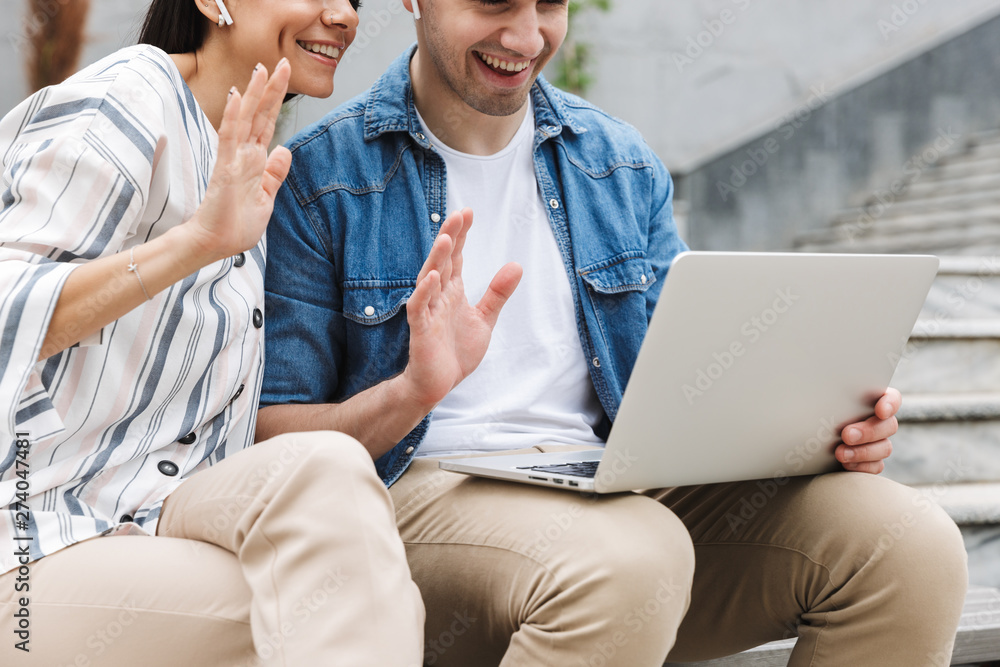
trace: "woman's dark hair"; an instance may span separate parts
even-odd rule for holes
[[[198,11],[194,0],[152,0],[143,23],[138,40],[138,44],[148,44],[159,48],[169,54],[189,53],[195,51],[202,46],[206,38],[209,21]]]

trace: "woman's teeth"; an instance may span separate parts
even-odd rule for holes
[[[297,42],[300,47],[308,51],[322,55],[332,59],[337,59],[340,55],[341,51],[339,48],[319,43],[298,41],[300,42]]]
[[[531,60],[527,61],[514,63],[480,53],[479,57],[489,66],[495,69],[513,73],[519,73],[531,65]]]

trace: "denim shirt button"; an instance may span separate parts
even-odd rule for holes
[[[557,209],[559,208],[559,204],[558,200],[554,199],[550,199],[549,204],[552,209]]]
[[[432,222],[435,223],[439,223],[441,220],[441,216],[437,213],[432,213],[430,217]]]
[[[409,455],[413,453],[414,451],[414,447],[412,446],[410,446],[405,449],[405,454]]]
[[[597,368],[601,367],[600,361],[598,357],[594,357],[592,361],[593,366]]]
[[[365,315],[369,317],[373,316],[375,313],[375,308],[372,306],[367,306],[364,310]]]
[[[641,284],[645,285],[647,282],[647,277],[644,273],[642,276],[641,274],[640,280]]]
[[[416,137],[419,141],[423,142],[426,141],[426,136],[422,133],[418,132],[417,134],[416,132]]]

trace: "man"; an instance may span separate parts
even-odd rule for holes
[[[958,530],[942,512],[907,488],[875,475],[854,473],[660,490],[590,499],[574,494],[441,472],[434,457],[501,451],[600,446],[614,417],[670,260],[685,248],[672,221],[672,184],[665,168],[632,128],[578,99],[551,88],[539,74],[566,36],[566,2],[534,0],[422,0],[416,47],[403,54],[371,89],[292,140],[293,165],[269,228],[267,369],[257,432],[261,439],[292,430],[342,430],[366,444],[393,498],[411,569],[427,606],[426,665],[650,666],[727,654],[776,638],[799,636],[791,665],[946,665],[966,585],[965,556]],[[888,454],[901,396],[891,389],[875,406],[875,417],[846,428],[836,456],[853,472],[879,473]]]

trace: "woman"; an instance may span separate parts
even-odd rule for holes
[[[418,665],[421,660],[423,609],[408,570],[387,493],[362,445],[344,436],[318,432],[251,445],[262,367],[264,231],[291,159],[285,148],[266,153],[285,93],[326,97],[332,92],[334,71],[357,29],[357,0],[152,0],[138,46],[126,48],[27,100],[0,122],[3,177],[0,219],[0,405],[9,406],[0,427],[0,663],[24,665]]]

